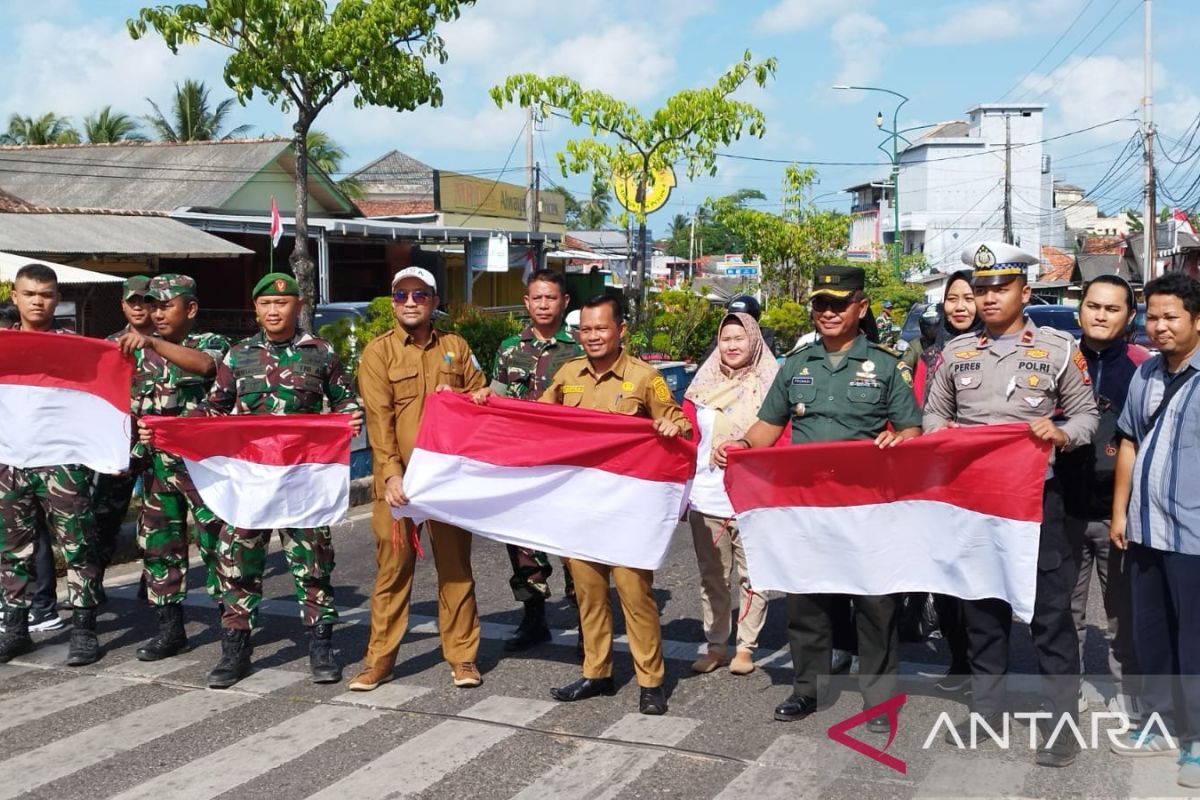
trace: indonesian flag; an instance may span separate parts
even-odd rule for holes
[[[142,417],[142,421],[152,430],[154,447],[181,457],[201,498],[219,518],[236,527],[249,529],[308,528],[334,524],[344,519],[349,503],[349,467],[351,431],[346,414],[302,414],[298,415],[249,415],[214,417]]]
[[[25,468],[80,464],[102,473],[117,473],[129,469],[131,434],[130,401],[133,364],[113,343],[80,336],[14,330],[0,332],[0,464]]]
[[[271,200],[271,217],[269,233],[271,238],[272,248],[277,247],[280,240],[283,234],[283,228],[281,219],[274,196]]]
[[[428,397],[413,453],[402,483],[410,505],[392,511],[419,524],[427,519],[439,520],[498,541],[583,560],[652,570],[661,565],[679,518],[687,486],[694,472],[695,446],[684,439],[661,439],[646,419],[539,403],[490,397],[486,406],[475,405],[467,396],[445,392]]]
[[[1176,232],[1182,231],[1194,236],[1196,233],[1186,212],[1179,208],[1174,208],[1172,216],[1176,223]]]
[[[954,428],[907,441],[882,451],[871,442],[840,442],[731,452],[725,482],[741,529],[751,581],[757,590],[874,595],[908,592],[936,592],[966,599],[1003,598],[1019,618],[1028,622],[1033,614],[1044,479],[1050,446],[1032,438],[1026,424]]]

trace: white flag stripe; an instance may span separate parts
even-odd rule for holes
[[[185,693],[141,709],[0,762],[0,775],[7,776],[0,783],[0,800],[17,797],[42,786],[192,725],[202,720],[257,699],[252,694],[196,691]]]
[[[130,687],[128,682],[91,676],[84,676],[62,683],[37,689],[25,690],[0,703],[0,732],[25,724],[80,705]]]
[[[464,720],[452,720],[441,723],[409,740],[311,797],[320,800],[343,800],[356,797],[367,798],[385,794],[390,798],[415,796],[491,748],[516,733],[515,729]],[[529,724],[556,706],[554,702],[499,696],[492,696],[463,711],[461,715],[516,726]]]
[[[752,585],[759,591],[770,590],[798,593],[836,593],[873,595],[904,592],[934,592],[969,599],[997,597],[1013,598],[1013,613],[1027,622],[1032,616],[1036,582],[1039,524],[989,515],[946,503],[920,500],[878,505],[826,507],[763,507],[738,515]],[[947,531],[959,534],[955,549],[947,549]]]
[[[344,519],[349,505],[349,467],[344,464],[267,465],[228,457],[214,456],[201,461],[183,460],[202,498],[219,518],[239,528],[310,528],[336,524]]]
[[[244,784],[307,753],[322,744],[381,716],[382,712],[342,706],[321,705],[256,734],[251,735],[119,794],[112,800],[156,800],[167,797],[177,800],[208,800]]]
[[[589,742],[581,746],[575,754],[558,764],[512,798],[512,800],[543,800],[551,798],[615,798],[644,772],[652,767],[665,755],[665,751],[624,745]],[[638,714],[628,714],[604,732],[601,737],[670,747],[677,745],[700,724],[699,720],[671,716],[649,717]]]
[[[677,523],[686,488],[684,484],[648,480],[585,467],[565,466],[507,467],[478,462],[463,457],[417,449],[405,474],[404,489],[413,502],[402,510],[403,515],[422,520],[430,518],[458,526],[494,540],[555,554],[597,562],[653,570],[661,566]],[[470,486],[470,496],[464,496],[464,486]]]
[[[0,384],[0,464],[26,468],[73,464],[82,464],[98,472],[115,473],[128,469],[131,425],[128,409],[122,411],[99,396],[71,389],[44,386]]]

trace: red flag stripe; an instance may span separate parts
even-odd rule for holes
[[[0,332],[0,384],[21,385],[74,390],[100,397],[121,411],[128,413],[133,369],[132,358],[122,355],[114,343],[87,337],[38,332],[9,330]]]
[[[738,513],[764,507],[839,507],[875,505],[905,500],[925,500],[946,503],[992,516],[1025,521],[1041,521],[1042,488],[1050,444],[1034,440],[1025,424],[1013,424],[951,429],[901,443],[898,447],[881,450],[871,442],[838,442],[732,452],[725,480],[732,504]]]
[[[443,392],[428,397],[415,447],[423,450],[468,458],[474,461],[509,467],[562,466],[586,467],[645,480],[685,483],[694,474],[695,446],[685,439],[650,437],[651,422],[643,418],[491,397],[485,407],[474,404],[466,395]]]
[[[214,457],[224,457],[267,465],[286,466],[305,464],[349,464],[351,431],[348,424],[349,414],[301,414],[297,415],[262,415],[215,417],[143,417],[142,421],[151,429],[156,447],[194,461],[201,461]]]

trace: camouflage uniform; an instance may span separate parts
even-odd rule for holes
[[[217,378],[203,409],[208,414],[321,414],[327,399],[332,412],[347,413],[361,409],[350,381],[330,343],[300,330],[290,341],[273,343],[261,332],[234,345],[218,368]],[[248,629],[262,597],[262,584],[269,530],[250,530],[225,526],[218,547],[218,566],[224,583],[224,628]],[[334,565],[334,551],[328,526],[310,529],[287,528],[280,531],[283,547],[293,578],[305,626],[336,621],[331,575]]]
[[[551,383],[554,375],[563,364],[583,353],[582,348],[564,325],[552,339],[543,341],[537,337],[532,326],[527,326],[521,333],[505,339],[498,348],[495,378],[492,384],[493,391],[509,398],[537,400]],[[526,602],[538,594],[543,598],[550,598],[549,577],[554,571],[547,553],[509,544],[506,548],[513,570],[510,582],[514,597],[518,602]],[[574,583],[564,559],[565,594],[571,605],[575,605]]]
[[[143,567],[148,599],[155,606],[181,603],[186,595],[184,581],[188,565],[188,540],[187,515],[190,510],[195,523],[195,540],[206,574],[205,584],[209,596],[217,603],[222,599],[216,561],[217,546],[222,531],[226,526],[207,506],[197,492],[182,460],[177,456],[154,449],[147,452],[139,443],[134,455],[146,455],[148,464],[143,504],[138,523],[138,544],[143,552]],[[138,371],[134,389],[137,396],[134,411],[135,415],[181,416],[198,407],[204,400],[214,380],[185,371],[153,350],[139,351]],[[219,365],[229,350],[228,340],[218,334],[191,332],[178,344],[203,352]]]

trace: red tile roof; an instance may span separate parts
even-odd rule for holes
[[[381,217],[428,213],[434,213],[433,201],[431,197],[429,200],[407,201],[396,201],[361,199],[354,201],[358,208],[368,217]]]
[[[1070,281],[1073,273],[1075,264],[1073,256],[1060,249],[1044,244],[1041,249],[1041,259],[1043,268],[1039,277],[1039,281]]]

